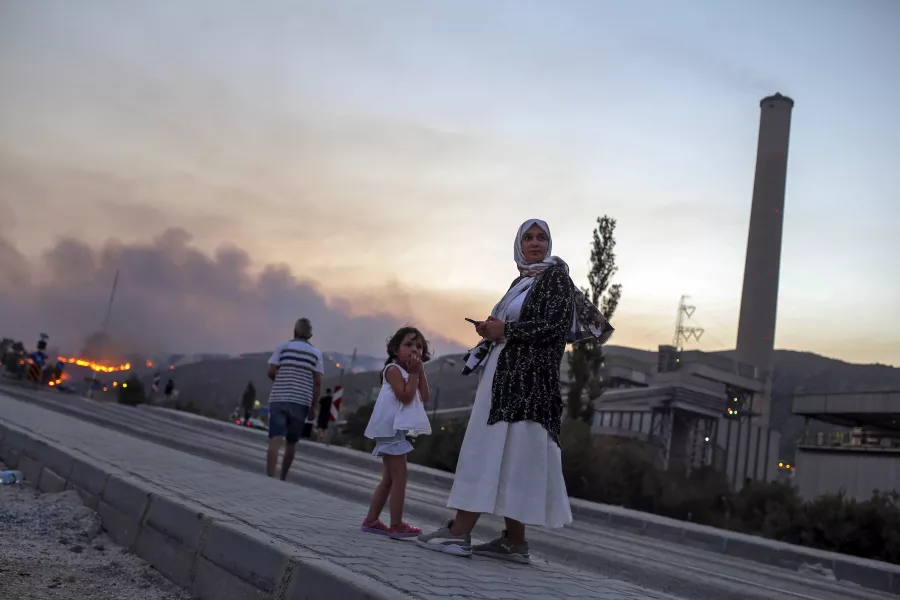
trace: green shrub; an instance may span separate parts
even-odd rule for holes
[[[351,447],[351,441],[342,433],[338,430],[336,428],[332,434],[331,433],[330,443],[332,446],[343,447]]]
[[[800,543],[802,532],[805,528],[804,504],[798,493],[797,489],[789,484],[780,482],[761,482],[757,481],[745,486],[733,499],[734,513],[736,520],[730,524],[732,528],[753,534],[758,534],[793,543]]]
[[[846,498],[843,492],[823,495],[804,504],[804,526],[798,543],[824,549],[867,558],[874,558],[900,564],[900,509],[897,504],[898,498],[896,493],[884,494],[876,491],[869,500],[862,501]]]
[[[896,564],[900,564],[900,507],[898,503],[900,496],[897,492],[883,493],[876,491],[871,499],[864,504],[863,513],[859,520],[861,536],[870,538],[881,537],[880,559]]]
[[[722,473],[710,467],[705,467],[688,473],[677,469],[661,472],[655,468],[662,483],[660,494],[656,495],[655,512],[662,515],[683,520],[720,527],[727,526],[731,492],[727,477]]]
[[[805,515],[807,522],[801,533],[801,543],[827,550],[838,551],[847,544],[855,534],[856,525],[855,521],[856,505],[855,500],[846,498],[843,492],[835,494],[825,494],[805,504]]]
[[[568,419],[562,425],[560,440],[562,455],[562,467],[568,493],[574,497],[585,498],[594,495],[595,479],[600,468],[595,461],[595,454],[593,450],[594,439],[587,424],[580,420]]]
[[[410,462],[424,466],[455,473],[459,455],[466,429],[466,423],[455,423],[432,424],[434,429],[431,435],[417,438],[414,442],[414,449],[408,456]]]
[[[176,400],[173,409],[198,415],[203,415],[202,409],[196,405],[189,399],[183,399],[179,396]]]
[[[588,425],[582,421],[570,419],[563,424],[561,439],[563,473],[570,495],[599,502],[652,511],[664,484],[659,473],[653,466],[654,454],[651,448],[640,441],[608,436],[592,436]]]
[[[348,416],[342,436],[349,443],[349,447],[358,450],[370,452],[374,449],[374,441],[367,439],[364,435],[376,403],[372,402],[360,406]]]

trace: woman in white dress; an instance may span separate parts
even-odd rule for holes
[[[540,220],[528,220],[518,229],[513,252],[520,275],[486,320],[475,325],[483,340],[469,352],[463,374],[482,371],[447,507],[456,509],[456,516],[438,531],[418,537],[419,546],[459,556],[483,555],[529,564],[530,556],[525,534],[525,524],[557,528],[571,522],[572,518],[562,470],[559,444],[562,404],[558,375],[566,344],[597,337],[604,343],[614,330],[571,280],[566,263],[551,254],[552,244],[548,225]],[[506,528],[497,540],[472,547],[471,532],[482,513],[504,516]]]

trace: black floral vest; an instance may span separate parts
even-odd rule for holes
[[[573,321],[573,303],[574,285],[565,266],[552,266],[538,276],[524,300],[519,318],[516,322],[506,323],[505,330],[506,344],[499,356],[492,384],[491,407],[488,424],[528,420],[540,423],[555,442],[559,445],[562,407],[560,384],[560,367]]]

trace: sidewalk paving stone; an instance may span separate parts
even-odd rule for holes
[[[0,412],[6,422],[33,432],[53,444],[77,450],[96,461],[116,468],[133,480],[142,481],[183,500],[227,516],[266,535],[363,576],[370,577],[414,598],[493,600],[509,598],[553,598],[559,600],[587,598],[606,600],[673,600],[670,595],[538,559],[529,567],[478,557],[463,559],[422,550],[411,541],[396,541],[358,531],[367,507],[300,486],[289,484],[260,475],[255,476],[221,464],[126,435],[0,395]],[[439,523],[419,523],[425,530]],[[373,459],[373,471],[381,468]]]

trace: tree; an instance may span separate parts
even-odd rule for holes
[[[622,291],[621,284],[609,285],[614,274],[618,271],[614,249],[616,244],[615,235],[616,220],[608,216],[597,218],[597,225],[593,232],[590,260],[591,267],[588,276],[589,288],[582,290],[585,294],[600,310],[611,321],[620,300]],[[590,422],[593,415],[591,400],[602,394],[605,385],[598,375],[603,363],[603,352],[601,344],[592,339],[575,344],[568,355],[568,364],[570,375],[570,385],[567,398],[568,416]],[[584,391],[588,392],[588,402],[583,401]]]
[[[462,444],[464,439],[467,426],[465,422],[448,422],[439,424],[432,423],[433,430],[431,435],[423,436],[416,439],[414,449],[408,456],[409,462],[449,472],[455,472]]]

